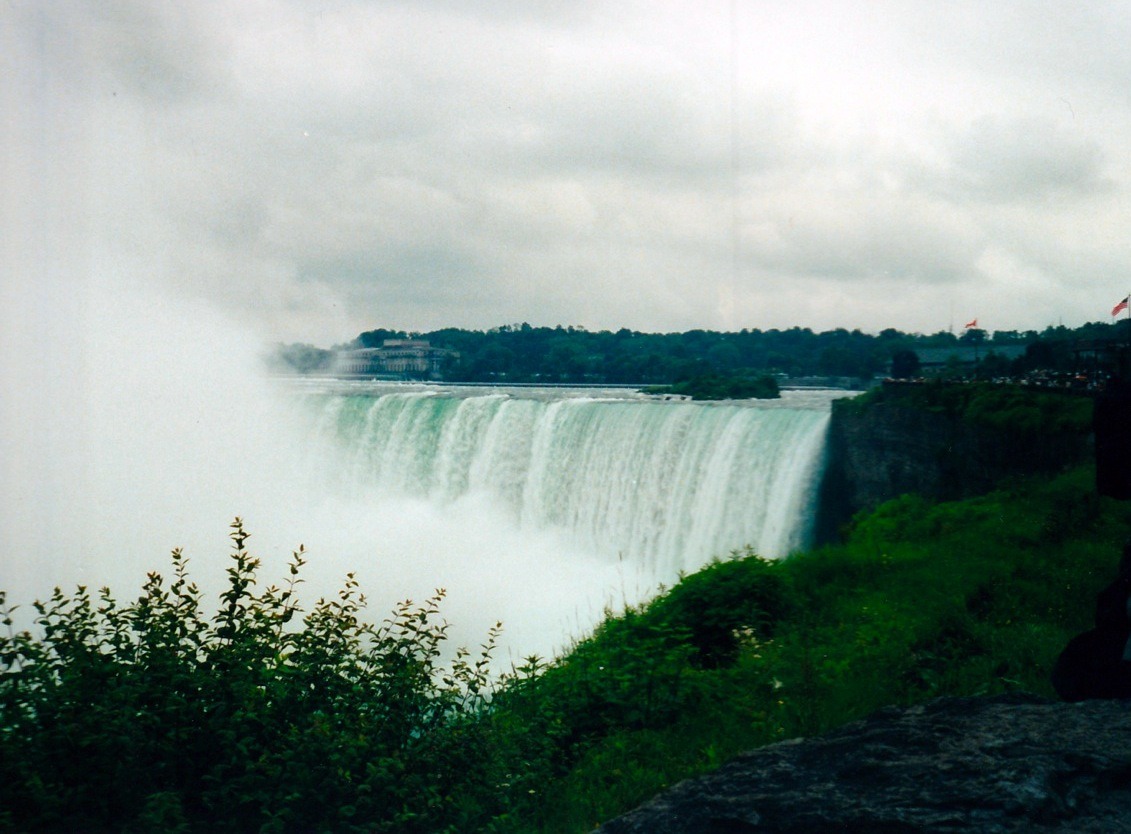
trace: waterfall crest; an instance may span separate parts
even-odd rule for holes
[[[774,559],[806,544],[829,416],[828,396],[749,404],[705,404],[583,392],[398,389],[365,392],[312,394],[315,434],[335,448],[337,456],[330,467],[332,488],[349,494],[420,498],[441,506],[471,495],[485,497],[523,530],[558,530],[583,549],[632,562],[664,580],[746,545]]]

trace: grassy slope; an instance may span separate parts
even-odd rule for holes
[[[1047,672],[1069,636],[1090,627],[1095,593],[1113,577],[1122,542],[1131,534],[1131,506],[1095,496],[1089,467],[1046,482],[1021,483],[977,499],[933,505],[908,495],[857,521],[848,542],[773,564],[750,556],[710,567],[683,582],[647,607],[607,621],[595,635],[548,669],[499,711],[533,720],[556,751],[557,765],[541,773],[538,801],[523,814],[518,830],[581,832],[647,798],[674,781],[710,769],[741,750],[789,737],[817,734],[889,704],[906,704],[941,695],[987,694],[1016,689],[1052,696]],[[738,635],[738,643],[727,645],[723,634]]]

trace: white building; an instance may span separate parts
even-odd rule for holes
[[[444,361],[448,358],[457,355],[451,351],[432,347],[427,340],[391,339],[384,341],[382,347],[337,352],[334,367],[336,375],[396,378],[424,379],[438,377],[441,373]]]

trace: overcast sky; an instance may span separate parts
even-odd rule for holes
[[[212,303],[268,339],[332,345],[375,327],[421,330],[517,323],[655,331],[789,327],[935,332],[976,318],[990,331],[1103,321],[1131,286],[1131,8],[1128,2],[695,2],[252,0],[209,2],[4,0],[0,5],[0,115],[4,322],[25,329],[91,315],[97,293],[157,289],[171,303]]]

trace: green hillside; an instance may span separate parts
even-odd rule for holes
[[[557,740],[568,764],[546,773],[547,783],[527,808],[529,830],[576,833],[635,805],[676,781],[714,767],[740,751],[785,738],[815,735],[890,704],[907,704],[942,695],[991,694],[1015,689],[1053,696],[1048,676],[1057,654],[1072,635],[1091,627],[1095,593],[1113,578],[1123,541],[1131,535],[1131,506],[1095,496],[1089,467],[1048,482],[1026,482],[976,499],[933,505],[909,495],[857,520],[846,543],[772,563],[744,553],[703,569],[648,605],[613,618],[518,694],[504,698],[501,715],[548,716],[538,733]]]

